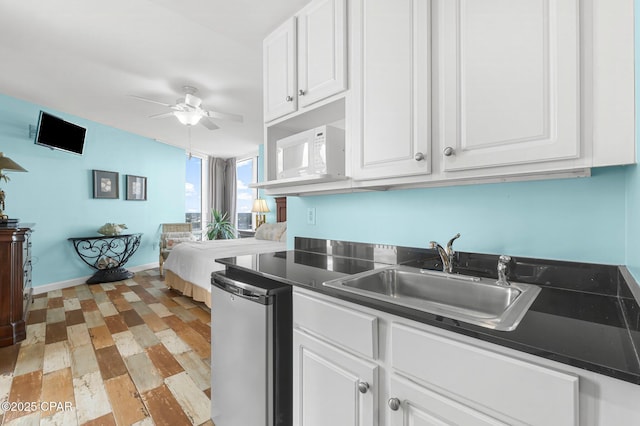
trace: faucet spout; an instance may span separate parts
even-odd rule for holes
[[[455,253],[452,247],[455,240],[459,238],[460,238],[461,234],[459,233],[457,233],[454,237],[449,240],[446,246],[446,251],[450,258],[451,257],[455,254]]]
[[[498,279],[496,284],[500,286],[510,286],[510,284],[507,277],[509,264],[512,259],[510,256],[505,255],[501,255],[498,260],[497,271],[498,275]]]
[[[455,257],[455,252],[452,247],[454,241],[461,236],[459,232],[448,242],[445,249],[441,245],[434,241],[430,241],[430,248],[437,250],[442,262],[442,272],[453,273],[453,269]]]
[[[437,250],[439,255],[441,259],[442,267],[442,271],[445,272],[449,272],[451,268],[451,265],[450,258],[446,250],[441,245],[434,241],[430,241],[430,248],[435,249]]]

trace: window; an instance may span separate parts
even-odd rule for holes
[[[237,220],[237,229],[242,230],[249,230],[253,228],[254,220],[254,216],[251,212],[253,202],[257,196],[257,190],[249,187],[248,184],[257,182],[257,157],[251,157],[251,158],[240,160],[236,162],[237,188],[237,198],[236,202]]]
[[[202,230],[202,206],[203,202],[202,191],[202,169],[203,159],[195,156],[190,157],[186,155],[186,173],[185,196],[186,203],[185,214],[185,222],[192,223],[193,231],[198,231]]]

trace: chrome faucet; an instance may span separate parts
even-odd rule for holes
[[[508,270],[509,263],[511,262],[511,257],[506,255],[501,255],[498,260],[497,270],[498,274],[498,279],[496,284],[500,286],[511,286],[507,278]]]
[[[454,259],[455,252],[452,247],[454,241],[461,236],[460,232],[450,239],[446,246],[446,249],[441,246],[441,245],[434,241],[430,241],[430,248],[437,250],[442,262],[442,272],[453,273]]]

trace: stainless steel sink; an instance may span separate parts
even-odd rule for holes
[[[411,308],[496,330],[507,331],[514,330],[539,293],[541,288],[534,285],[512,282],[510,286],[499,286],[491,279],[452,274],[397,265],[386,268],[365,272],[325,282],[326,286]]]

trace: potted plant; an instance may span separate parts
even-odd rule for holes
[[[226,213],[222,214],[219,210],[211,210],[211,220],[207,227],[207,236],[209,240],[222,239],[232,239],[236,238],[236,230],[235,228],[228,218],[228,214]]]

